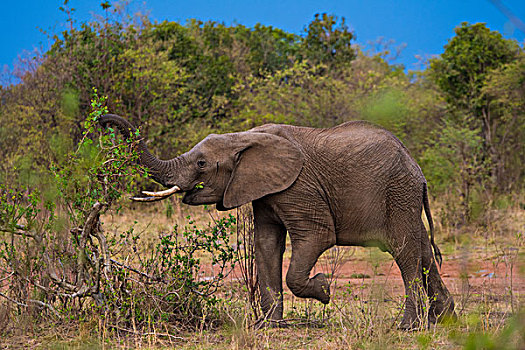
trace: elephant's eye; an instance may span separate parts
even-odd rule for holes
[[[197,163],[198,167],[203,168],[206,166],[206,161],[202,160],[201,160],[197,161]]]

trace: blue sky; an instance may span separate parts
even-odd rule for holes
[[[348,25],[357,37],[357,43],[365,47],[370,47],[369,43],[381,38],[396,41],[393,46],[406,45],[399,56],[393,63],[404,64],[407,69],[421,69],[417,56],[428,58],[443,51],[443,47],[454,34],[454,28],[464,21],[472,23],[485,22],[490,29],[499,31],[507,38],[513,38],[524,44],[525,34],[516,28],[502,12],[489,0],[371,0],[365,1],[351,0],[341,1],[327,0],[323,1],[301,0],[229,0],[225,1],[199,0],[136,0],[131,2],[131,11],[148,11],[150,18],[157,21],[168,20],[183,22],[190,18],[223,22],[227,24],[238,23],[250,26],[259,23],[275,26],[294,33],[300,34],[316,13],[325,12],[345,17]],[[19,55],[35,48],[47,49],[50,43],[40,29],[56,34],[66,29],[66,15],[58,9],[63,5],[63,0],[25,0],[11,1],[3,0],[0,18],[0,70],[7,65],[11,68]],[[92,19],[94,14],[103,15],[99,0],[70,0],[69,6],[75,8],[74,18],[78,24]],[[525,0],[501,0],[500,2],[525,23]]]

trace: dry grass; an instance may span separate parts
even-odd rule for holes
[[[441,273],[456,301],[459,320],[414,332],[398,331],[396,326],[402,316],[403,298],[403,286],[398,269],[389,255],[374,248],[347,247],[330,250],[322,256],[313,273],[324,272],[330,276],[333,299],[329,305],[324,306],[317,302],[295,298],[285,287],[285,313],[288,323],[286,328],[254,330],[250,306],[237,269],[220,292],[224,300],[221,305],[222,323],[211,329],[201,328],[193,331],[167,332],[163,324],[153,324],[147,333],[136,334],[111,328],[96,317],[58,322],[46,321],[27,327],[28,331],[0,340],[1,348],[90,349],[124,348],[187,349],[332,349],[375,348],[424,349],[486,348],[520,349],[525,347],[525,312],[524,308],[525,278],[524,230],[525,212],[517,207],[487,212],[482,224],[465,227],[455,231],[439,228],[437,240],[444,253],[444,262]],[[178,206],[176,201],[169,205],[161,202],[144,208],[134,204],[128,204],[118,213],[108,213],[104,218],[105,230],[117,234],[133,225],[136,232],[150,237],[153,245],[156,233],[169,231],[174,224],[184,225],[188,214],[201,223],[206,223],[222,214],[199,207]],[[151,249],[146,243],[140,249]],[[284,260],[289,259],[289,246]]]

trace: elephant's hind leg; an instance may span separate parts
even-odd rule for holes
[[[401,272],[405,288],[405,306],[404,315],[399,327],[401,329],[410,330],[419,328],[422,324],[423,310],[423,298],[426,298],[426,290],[423,281],[422,268],[421,245],[420,239],[415,235],[407,235],[402,242],[398,242],[394,246],[392,254]]]
[[[423,277],[427,290],[430,308],[428,318],[430,323],[435,323],[447,317],[455,318],[454,307],[454,301],[448,290],[440,277],[426,229],[421,221],[422,231],[422,245]]]

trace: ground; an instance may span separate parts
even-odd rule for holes
[[[253,349],[282,349],[419,348],[423,349],[488,348],[496,345],[500,348],[525,348],[524,296],[525,292],[525,256],[523,250],[524,210],[516,209],[505,226],[500,221],[489,227],[472,229],[468,226],[458,230],[448,230],[437,225],[436,240],[443,253],[443,264],[440,270],[443,280],[455,299],[458,320],[414,332],[399,331],[396,327],[402,315],[404,288],[399,270],[390,255],[376,248],[348,247],[333,248],[323,254],[312,273],[325,272],[331,282],[332,301],[325,306],[316,301],[300,299],[293,296],[285,286],[285,315],[288,327],[254,329],[252,320],[248,317],[251,311],[242,289],[240,272],[237,267],[229,276],[221,293],[228,301],[222,310],[226,316],[223,323],[211,329],[205,328],[168,335],[162,329],[140,336],[131,336],[124,333],[101,334],[100,326],[91,322],[49,326],[35,325],[33,332],[13,337],[0,343],[3,348],[95,349],[116,348]],[[146,210],[132,205],[120,214],[109,213],[104,216],[105,230],[118,232],[125,229],[136,219],[135,232],[165,231],[176,222],[183,223],[187,214],[191,214],[199,222],[208,222],[216,213],[198,209],[174,206],[171,217],[165,214],[165,204],[156,204]],[[283,278],[288,266],[291,249],[288,244],[285,257]],[[203,278],[213,270],[212,265],[204,265]]]

